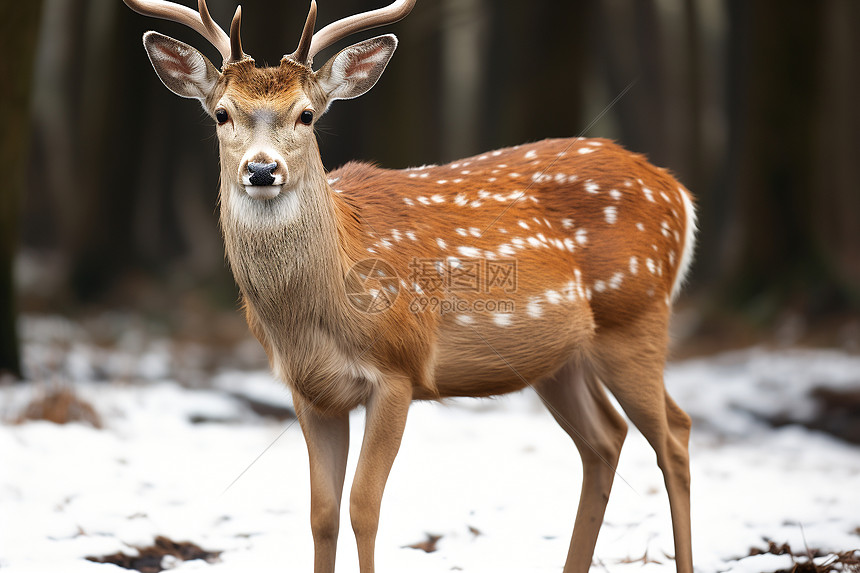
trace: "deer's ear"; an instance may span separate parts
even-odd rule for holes
[[[326,94],[327,104],[337,99],[352,99],[364,94],[372,88],[378,80],[396,49],[397,41],[395,36],[390,34],[377,37],[349,46],[330,59],[316,74],[318,84]]]
[[[207,58],[196,49],[186,44],[156,32],[151,31],[144,34],[143,41],[149,58],[158,76],[164,85],[170,90],[181,97],[198,99],[205,103],[206,98],[213,92],[220,76],[219,72]]]

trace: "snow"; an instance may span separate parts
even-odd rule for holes
[[[63,362],[73,371],[75,392],[94,406],[105,424],[102,430],[79,424],[56,425],[42,421],[11,424],[25,403],[45,390],[37,384],[0,387],[0,568],[6,573],[124,571],[117,566],[86,561],[84,557],[133,552],[159,535],[222,552],[218,562],[174,562],[175,571],[312,571],[307,455],[299,426],[292,420],[280,422],[253,414],[240,396],[290,407],[289,394],[266,372],[223,371],[215,376],[210,388],[187,388],[165,378],[164,349],[149,344],[145,361],[136,355],[136,379],[110,383],[93,381],[93,349],[71,349]],[[832,552],[860,548],[860,448],[794,424],[774,429],[763,418],[788,413],[803,421],[815,413],[806,395],[812,387],[855,388],[860,384],[860,358],[831,350],[750,350],[671,364],[665,377],[671,394],[695,419],[691,449],[694,556],[697,571],[741,573],[791,569],[791,555],[749,555],[751,548],[767,549],[767,539],[802,552],[806,546]],[[495,399],[413,404],[402,447],[387,486],[377,543],[377,571],[561,572],[578,499],[581,473],[575,448],[531,391]],[[638,432],[630,429],[595,554],[594,571],[642,572],[671,570],[672,538],[668,502],[653,452]],[[358,571],[348,512],[343,511],[338,557],[338,571]],[[348,489],[363,430],[363,412],[353,413]],[[442,535],[433,554],[405,547],[425,540],[428,534]],[[126,360],[128,351],[121,349],[116,360]]]

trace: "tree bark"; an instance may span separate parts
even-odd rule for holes
[[[733,106],[730,115],[731,178],[726,188],[735,194],[731,211],[735,222],[728,227],[727,239],[734,242],[727,267],[729,303],[739,307],[754,318],[769,321],[785,308],[794,307],[810,316],[845,306],[846,302],[833,270],[819,244],[822,234],[814,215],[821,205],[838,204],[837,185],[821,185],[821,170],[816,161],[819,149],[829,145],[818,129],[822,115],[822,75],[820,62],[825,58],[824,7],[834,3],[784,2],[749,2],[738,0],[730,3],[730,22],[734,36],[730,42],[734,55],[730,57]],[[838,165],[839,154],[828,156],[828,170]]]
[[[0,13],[0,22],[4,28],[0,32],[0,75],[4,80],[4,86],[0,93],[0,107],[4,114],[4,125],[0,142],[0,173],[4,174],[0,188],[0,372],[7,371],[20,378],[21,366],[16,321],[15,287],[13,276],[14,258],[18,242],[19,216],[21,200],[28,172],[25,168],[30,130],[30,110],[32,77],[34,56],[39,27],[41,2],[36,0],[26,3],[4,3]]]

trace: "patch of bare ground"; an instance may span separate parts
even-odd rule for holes
[[[154,545],[136,548],[138,555],[128,555],[121,553],[97,557],[93,556],[87,557],[87,560],[99,563],[111,563],[127,569],[144,573],[158,573],[166,569],[175,567],[180,562],[202,559],[210,563],[217,561],[221,552],[204,550],[195,544],[188,542],[175,542],[166,537],[158,536],[154,541]]]
[[[440,535],[427,533],[425,540],[404,546],[406,548],[418,549],[427,553],[431,553],[437,551],[437,543],[443,537]]]
[[[80,423],[86,424],[96,428],[102,428],[102,422],[100,417],[93,406],[78,396],[72,387],[64,385],[47,387],[39,391],[38,395],[30,401],[15,421],[19,424],[35,420],[44,420],[57,424]]]
[[[767,554],[780,555],[790,555],[793,563],[791,569],[781,569],[772,573],[860,573],[860,549],[834,553],[825,553],[820,550],[807,548],[804,552],[794,552],[788,543],[778,544],[772,541],[768,541],[768,545],[765,549],[754,547],[750,549],[750,556]],[[817,558],[819,563],[814,562]]]
[[[854,444],[860,444],[860,389],[847,389],[843,390],[823,387],[817,387],[810,392],[810,397],[817,406],[816,413],[812,418],[805,420],[797,420],[785,415],[771,418],[767,421],[776,427],[792,424],[800,424],[811,429],[825,432]],[[860,388],[860,379],[856,387]]]

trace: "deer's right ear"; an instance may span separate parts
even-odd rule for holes
[[[155,32],[151,31],[144,34],[143,40],[149,59],[162,83],[170,90],[181,97],[198,99],[205,104],[206,99],[213,91],[220,77],[220,73],[206,57],[193,47],[169,37]]]

